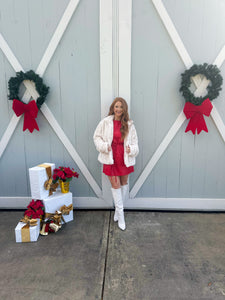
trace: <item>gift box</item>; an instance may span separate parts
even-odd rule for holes
[[[41,200],[49,196],[50,193],[48,188],[47,190],[45,185],[49,179],[53,174],[53,170],[55,169],[55,164],[53,163],[43,163],[43,164],[30,168],[29,169],[29,173],[31,192],[31,197],[34,199],[39,199]]]
[[[45,218],[48,218],[50,214],[54,214],[57,211],[62,212],[62,215],[66,223],[72,221],[73,219],[73,213],[72,198],[72,194],[73,193],[69,192],[65,194],[58,191],[51,196],[44,199],[43,198],[43,202],[45,209]]]
[[[30,226],[23,222],[19,222],[16,227],[15,230],[15,235],[16,241],[17,243],[26,242],[33,242],[37,241],[39,235],[40,229],[40,219],[36,219],[37,221],[37,225],[35,226]]]

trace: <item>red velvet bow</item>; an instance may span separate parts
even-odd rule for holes
[[[210,98],[208,98],[204,100],[201,105],[197,106],[189,102],[186,102],[183,111],[187,119],[191,119],[190,120],[186,128],[185,132],[191,130],[194,135],[195,133],[197,128],[197,134],[198,134],[203,130],[207,132],[208,132],[208,130],[203,115],[209,116],[213,107],[209,99]]]
[[[38,108],[36,104],[35,100],[30,101],[28,104],[26,104],[16,99],[13,100],[13,105],[12,107],[14,111],[17,116],[18,117],[24,113],[24,120],[23,131],[25,131],[27,129],[32,133],[34,129],[38,130],[39,132],[39,128],[37,123],[35,119],[37,116],[38,112]]]

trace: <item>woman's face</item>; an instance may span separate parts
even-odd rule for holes
[[[114,114],[116,119],[120,119],[122,117],[123,111],[122,103],[119,101],[117,101],[114,106]]]

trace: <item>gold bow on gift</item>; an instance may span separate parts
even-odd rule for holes
[[[59,226],[62,226],[61,219],[65,224],[65,221],[62,215],[61,211],[57,211],[54,213],[45,213],[45,218],[53,220],[53,222]]]
[[[50,166],[46,164],[42,164],[38,166],[40,167],[44,167],[46,169],[46,173],[48,177],[49,178],[45,181],[44,186],[44,188],[47,190],[49,190],[49,196],[50,196],[55,192],[57,187],[58,187],[58,183],[53,183],[51,171],[51,166]]]
[[[60,209],[59,211],[63,214],[61,215],[69,215],[70,211],[74,210],[73,209],[73,205],[71,203],[69,206],[63,205]]]
[[[49,226],[52,230],[53,228],[54,232],[57,232],[62,226],[61,219],[65,222],[63,217],[61,213],[62,212],[57,211],[54,213],[45,213],[45,220],[47,217],[48,221],[47,222],[51,220],[54,222],[52,223],[50,223]],[[40,232],[41,235],[48,235],[48,232],[45,232],[45,228],[47,223],[45,221]]]
[[[55,185],[50,177],[49,179],[45,181],[44,186],[45,189],[48,190],[49,190],[49,195],[50,197],[53,193],[54,191],[55,193],[57,186],[58,188],[58,183],[55,183]]]
[[[53,217],[52,216],[52,221],[53,219],[54,223],[60,226],[62,225],[61,220],[65,223],[65,221],[63,217],[61,212],[60,211],[56,211]]]
[[[64,218],[63,215],[68,215],[73,209],[73,205],[71,204],[68,206],[64,205],[59,209],[61,210],[54,212],[56,213],[45,213],[45,219],[53,220],[53,224],[52,222],[49,226],[56,232],[62,227],[62,223],[61,220],[65,223],[66,223]],[[44,226],[43,229],[40,234],[47,235],[47,233],[44,233]]]
[[[55,231],[53,232],[57,232],[62,226],[61,219],[65,222],[63,217],[61,213],[61,212],[56,211],[54,215],[52,216],[54,217],[49,218],[53,220],[53,223],[50,223],[49,227]]]
[[[37,219],[32,219],[27,216],[23,216],[25,217],[19,221],[25,223],[27,223],[21,228],[21,232],[22,242],[30,242],[30,227],[36,226],[37,224]]]
[[[23,218],[19,221],[27,224],[23,227],[23,229],[26,225],[27,227],[28,228],[31,226],[36,226],[37,224],[37,219],[34,219],[30,218],[26,215],[25,214],[24,218]]]
[[[64,218],[63,215],[67,215],[73,210],[73,206],[71,203],[69,206],[63,205],[59,210],[54,213],[45,213],[45,219],[48,218],[46,219],[51,219],[57,224],[61,225],[61,220],[65,223],[66,223]]]

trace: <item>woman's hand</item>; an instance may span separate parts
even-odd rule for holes
[[[111,151],[112,150],[111,146],[108,146],[108,151]]]
[[[126,153],[128,153],[129,155],[130,151],[130,146],[128,146],[130,145],[126,146]]]

